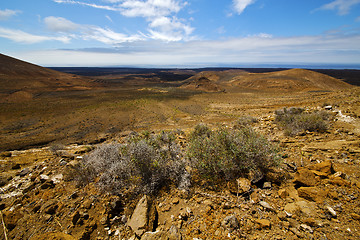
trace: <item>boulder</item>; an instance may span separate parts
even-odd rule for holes
[[[312,201],[319,203],[323,202],[327,194],[327,192],[316,187],[301,187],[298,189],[298,193],[299,197],[303,198],[307,200]]]
[[[315,175],[313,172],[306,168],[299,168],[295,175],[294,182],[296,185],[309,187],[311,186],[315,186],[316,184],[316,180]]]
[[[237,181],[232,181],[228,183],[228,187],[229,191],[233,193],[240,194],[246,193],[251,191],[251,182],[249,179],[243,178],[239,178],[235,180]]]
[[[156,229],[154,229],[157,223],[155,222],[157,218],[157,212],[155,206],[152,205],[146,195],[144,195],[139,201],[137,204],[135,209],[128,223],[128,225],[138,237],[140,237],[147,231],[153,231]]]
[[[330,160],[326,160],[326,161],[319,163],[316,164],[309,167],[312,170],[318,171],[327,174],[325,175],[329,175],[333,173],[334,172],[333,168],[332,163]]]

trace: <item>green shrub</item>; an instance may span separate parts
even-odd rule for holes
[[[238,129],[228,129],[224,127],[214,130],[202,135],[196,133],[199,126],[196,126],[188,145],[187,156],[192,166],[196,171],[200,177],[211,181],[230,180],[241,176],[246,177],[253,174],[262,175],[273,166],[277,165],[278,157],[276,147],[272,145],[269,141],[249,127],[245,127]]]
[[[91,179],[99,178],[97,185],[103,190],[116,194],[127,192],[152,194],[163,186],[171,183],[180,184],[184,179],[186,172],[180,147],[176,141],[176,136],[170,132],[163,132],[157,135],[148,133],[140,135],[138,134],[132,134],[127,140],[126,144],[108,144],[100,146],[84,158],[82,169],[86,171]]]
[[[316,132],[323,132],[328,129],[328,125],[326,121],[328,120],[329,114],[323,111],[317,111],[310,113],[305,112],[303,108],[290,108],[288,109],[284,108],[283,110],[279,110],[275,111],[276,117],[276,121],[280,127],[284,129],[286,135],[296,135],[300,133],[305,131]]]

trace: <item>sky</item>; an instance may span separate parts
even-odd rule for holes
[[[127,66],[142,67],[213,67],[217,66],[240,67],[267,65],[277,66],[290,65],[329,65],[340,66],[345,65],[360,66],[360,0],[0,0],[0,53],[44,66],[83,67]]]

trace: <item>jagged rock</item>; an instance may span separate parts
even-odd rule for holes
[[[350,184],[350,182],[346,180],[345,181],[342,177],[338,177],[333,175],[333,176],[330,177],[329,182],[330,183],[335,185],[344,186],[349,186]]]
[[[169,240],[182,240],[182,236],[178,228],[174,225],[172,225],[169,230],[168,232]]]
[[[272,186],[271,182],[264,182],[263,187],[265,189],[270,189]]]
[[[313,172],[306,168],[301,168],[300,170],[299,168],[295,175],[294,182],[296,185],[309,187],[310,186],[315,186],[316,184],[316,180],[315,175]]]
[[[311,227],[305,224],[300,224],[300,229],[303,229],[301,230],[306,231],[310,233],[313,233],[313,231]]]
[[[326,161],[319,163],[316,164],[309,167],[311,170],[315,170],[321,172],[322,172],[328,175],[332,174],[334,172],[333,168],[332,163],[330,160],[326,160]]]
[[[47,180],[41,185],[41,189],[45,189],[54,188],[55,186],[53,181],[51,180]]]
[[[234,181],[229,182],[228,184],[228,188],[230,192],[238,194],[241,194],[249,192],[251,189],[251,182],[249,179],[243,178],[239,178]]]
[[[269,220],[265,219],[255,219],[255,221],[259,226],[259,228],[270,228],[271,226],[271,222]]]
[[[323,202],[327,194],[327,192],[316,187],[301,187],[298,189],[298,193],[299,197],[303,198],[310,201],[314,201],[319,203]]]
[[[146,231],[151,230],[153,231],[157,223],[155,222],[157,218],[157,212],[155,207],[149,202],[148,198],[145,194],[139,201],[137,204],[135,209],[128,223],[128,224],[137,236],[141,237],[145,232]]]
[[[298,229],[299,229],[300,225],[298,221],[296,219],[290,218],[289,217],[288,221],[290,225],[290,227],[292,227]]]
[[[332,207],[328,206],[326,206],[326,208],[331,215],[332,217],[336,218],[337,217],[337,213],[336,212]]]
[[[227,228],[229,232],[231,232],[239,228],[240,227],[239,222],[235,215],[232,215],[228,216],[223,220],[222,225],[223,227]]]
[[[287,219],[288,215],[284,212],[279,212],[277,215],[277,216],[280,220],[285,221]]]
[[[289,191],[286,189],[279,189],[278,192],[279,197],[283,198],[281,199],[286,199],[289,195]]]
[[[173,202],[171,203],[175,205],[179,203],[179,198],[175,197],[172,201]]]
[[[303,218],[303,223],[310,226],[315,227],[319,227],[321,224],[318,219],[317,221],[315,218],[305,218],[304,220]]]
[[[92,199],[88,199],[84,201],[82,205],[85,209],[90,209],[93,204],[93,200]]]
[[[25,176],[30,173],[30,169],[29,168],[25,168],[21,170],[19,174],[20,178],[21,177]]]
[[[260,201],[259,204],[263,207],[268,210],[276,212],[274,211],[276,211],[271,205],[264,201]]]
[[[293,215],[295,214],[296,215],[303,214],[308,217],[314,217],[317,215],[316,204],[313,202],[302,201],[299,201],[295,202],[286,204],[284,208],[285,212],[286,212]]]
[[[52,215],[55,214],[55,213],[59,206],[58,207],[58,202],[55,200],[51,200],[47,202],[42,206],[42,210],[44,213]]]

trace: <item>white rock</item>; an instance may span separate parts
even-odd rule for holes
[[[327,209],[332,216],[335,217],[337,216],[337,214],[333,208],[329,206],[327,206]]]

